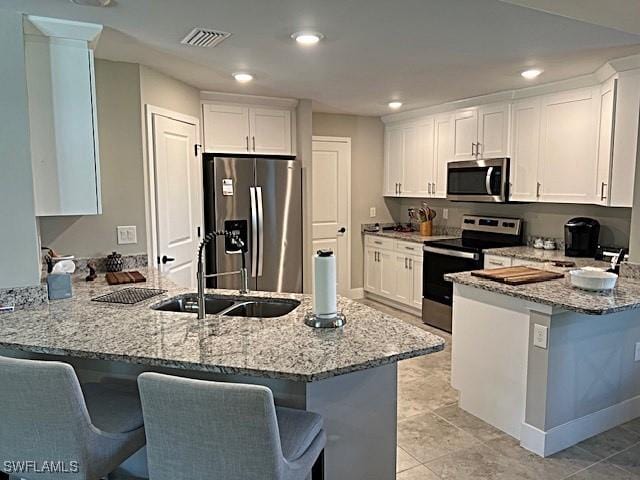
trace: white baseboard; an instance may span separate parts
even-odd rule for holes
[[[523,422],[520,440],[522,447],[544,457],[552,455],[586,439],[634,419],[640,416],[640,395],[620,403],[552,428],[546,432]]]
[[[368,292],[364,292],[364,297],[369,298],[373,300],[383,304],[397,309],[411,314],[416,316],[421,317],[422,313],[421,309],[417,309],[393,300],[387,298],[379,295]]]

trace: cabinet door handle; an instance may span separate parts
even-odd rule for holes
[[[478,142],[476,145],[476,157],[480,156],[481,154],[481,146],[482,144]]]
[[[539,182],[537,182],[536,193],[536,197],[538,197],[539,199],[540,195],[541,183]]]
[[[432,186],[431,182],[428,182],[428,194],[431,194],[432,192],[432,188],[431,184]]]
[[[255,153],[256,147],[255,140],[255,136],[252,136],[252,142],[253,150]]]
[[[399,185],[399,194],[402,194],[402,185],[401,183],[397,184]]]
[[[472,156],[475,156],[476,154],[476,143],[474,142],[472,142]]]
[[[409,261],[409,269],[412,270],[413,268],[413,259],[410,258]]]
[[[246,138],[246,149],[247,151],[251,150],[249,148],[249,136],[244,137]]]
[[[436,192],[436,183],[434,183],[436,182],[432,183],[432,194],[434,194],[435,196]]]
[[[408,260],[406,256],[404,259],[404,265],[405,269],[408,269]]]
[[[602,182],[601,187],[601,201],[605,200],[607,198],[604,193],[605,189],[605,187],[608,185],[604,182]]]

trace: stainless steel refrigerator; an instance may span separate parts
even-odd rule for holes
[[[204,154],[205,232],[228,230],[234,230],[243,236],[247,245],[246,261],[249,272],[249,286],[251,290],[282,292],[302,292],[302,192],[301,169],[298,161],[293,157],[217,156],[213,154]],[[241,254],[237,248],[226,243],[224,237],[217,237],[206,249],[206,273],[218,273],[238,270],[241,266]],[[241,277],[234,275],[208,280],[207,287],[212,288],[239,289]]]

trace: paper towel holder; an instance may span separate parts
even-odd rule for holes
[[[346,318],[344,314],[338,311],[335,315],[327,316],[317,315],[313,313],[308,313],[304,318],[304,323],[309,326],[315,328],[336,328],[343,327],[346,323]]]

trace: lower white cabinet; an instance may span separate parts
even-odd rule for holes
[[[365,291],[420,310],[422,303],[422,269],[423,263],[421,245],[417,243],[411,243],[379,238],[374,236],[365,236],[364,289]]]

